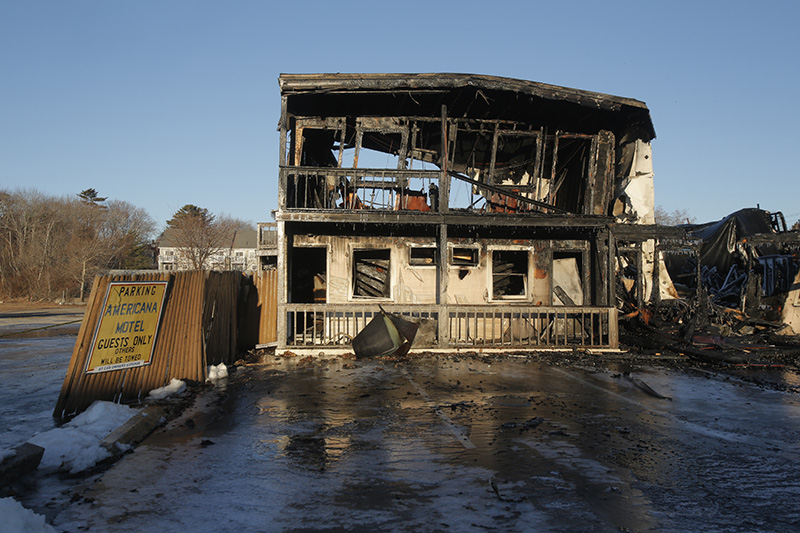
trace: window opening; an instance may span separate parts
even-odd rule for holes
[[[563,209],[577,213],[583,211],[584,193],[588,182],[592,160],[592,148],[594,137],[590,136],[567,134],[560,134],[551,139],[554,144],[552,149],[554,154],[550,171],[550,203]]]
[[[493,163],[493,183],[500,185],[511,185],[529,189],[534,182],[534,179],[537,175],[537,158],[539,151],[539,132],[523,132],[502,130],[497,132],[496,140],[495,155]]]
[[[583,278],[583,254],[580,252],[573,252],[565,251],[563,252],[553,252],[553,270],[552,279],[553,287],[552,304],[569,306],[574,305],[584,305]]]
[[[293,247],[292,252],[290,276],[290,297],[291,303],[325,303],[326,299],[327,257],[327,249],[323,247]]]
[[[493,250],[492,255],[492,286],[494,299],[520,298],[527,296],[528,256],[528,252],[524,250]]]
[[[353,250],[353,296],[361,298],[390,298],[391,294],[390,279],[390,249],[371,249],[367,250]]]
[[[369,133],[365,132],[362,140],[363,144],[359,152],[358,163],[358,168],[391,169],[401,169],[405,167],[406,161],[400,161],[399,154],[401,147],[402,138],[400,134],[387,134],[379,135],[375,133]]]
[[[438,264],[437,257],[437,249],[434,247],[423,247],[415,246],[409,248],[409,265],[416,266],[434,266]]]
[[[455,266],[464,266],[475,267],[479,265],[479,256],[477,248],[463,247],[453,247],[451,254],[451,264]]]

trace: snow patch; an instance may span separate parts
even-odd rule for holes
[[[4,533],[54,533],[57,531],[45,522],[45,517],[27,509],[14,499],[10,498],[0,498],[0,517],[2,517],[2,523],[0,523],[0,530]]]
[[[182,394],[186,389],[186,383],[173,377],[169,384],[163,387],[156,389],[150,391],[147,398],[148,401],[161,400],[173,395]]]
[[[206,381],[214,381],[228,377],[228,372],[227,367],[223,362],[218,365],[214,366],[209,366],[207,370],[208,377]]]
[[[43,447],[45,451],[38,469],[43,472],[67,471],[74,474],[90,468],[111,455],[100,443],[105,436],[126,422],[140,411],[127,406],[105,401],[95,401],[88,409],[63,426],[37,435],[30,439],[30,443]]]

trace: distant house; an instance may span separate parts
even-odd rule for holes
[[[233,270],[248,272],[260,269],[260,260],[257,252],[258,232],[254,230],[238,230],[233,232],[227,244],[214,249],[206,263],[205,268],[218,271]],[[191,263],[177,240],[176,230],[167,227],[158,242],[158,270],[187,270],[191,268]]]

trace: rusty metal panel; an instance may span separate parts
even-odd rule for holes
[[[172,274],[161,272],[142,274],[109,275],[96,278],[54,414],[59,417],[84,411],[95,399],[125,403],[140,401],[149,391],[167,384],[172,378],[197,381],[205,381],[208,362],[231,362],[236,352],[236,316],[238,285],[241,274],[236,272],[212,273],[205,271],[185,271]],[[161,326],[155,345],[152,363],[146,366],[86,375],[85,368],[95,327],[100,316],[106,290],[110,281],[151,281],[166,280],[171,282],[164,305]]]
[[[277,320],[278,286],[278,269],[260,271],[254,278],[258,295],[259,326],[258,331],[258,343],[261,345],[269,345],[277,342]]]

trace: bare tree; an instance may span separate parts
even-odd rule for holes
[[[49,197],[35,190],[0,191],[0,294],[9,297],[25,297],[35,299],[49,299],[67,294],[84,295],[89,278],[109,267],[123,268],[135,257],[139,248],[146,245],[152,235],[153,221],[144,211],[124,202],[111,202],[104,206],[106,199],[99,197],[94,189],[83,191],[77,198]]]
[[[108,203],[106,227],[109,237],[115,242],[115,249],[108,264],[109,268],[130,269],[145,269],[154,267],[154,257],[152,236],[155,230],[155,223],[146,211],[124,201],[113,200]]]
[[[69,222],[66,211],[62,209],[57,199],[47,197],[34,190],[22,190],[11,193],[4,192],[0,198],[0,234],[2,234],[3,245],[0,251],[0,288],[4,294],[15,296],[23,295],[35,299],[47,298],[51,295],[60,277],[60,270],[51,268],[53,264],[60,265],[63,258],[59,253],[63,245]]]
[[[172,243],[191,268],[196,270],[210,268],[210,258],[230,246],[238,225],[243,222],[226,217],[217,218],[206,209],[191,204],[187,204],[177,211],[167,223]]]
[[[80,202],[73,206],[72,231],[67,253],[75,264],[71,270],[79,285],[79,293],[82,300],[85,296],[88,280],[107,268],[125,268],[129,259],[133,256],[138,247],[142,246],[153,231],[154,225],[151,218],[143,211],[126,202],[120,201],[112,201],[107,205],[102,205],[106,198],[97,199],[96,193],[89,200],[85,200],[82,192]]]
[[[684,224],[692,224],[696,222],[696,217],[690,215],[687,209],[678,209],[668,212],[661,206],[656,206],[654,214],[656,223],[662,225],[672,226]]]

